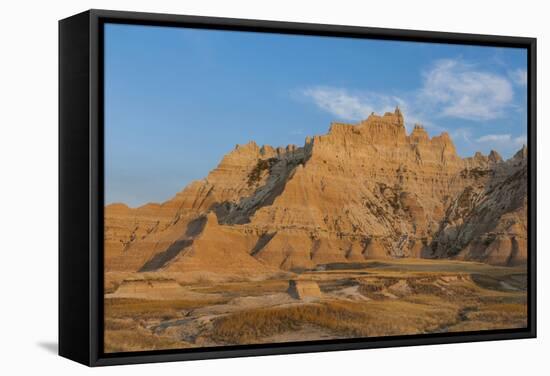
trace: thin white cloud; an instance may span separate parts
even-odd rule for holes
[[[522,146],[527,144],[527,139],[526,135],[514,136],[505,132],[505,134],[488,134],[475,139],[473,143],[470,146],[470,150],[481,151],[487,153],[491,150],[496,150],[504,156],[505,158],[514,155]]]
[[[527,138],[525,134],[520,136],[514,137],[510,134],[489,134],[480,137],[475,141],[478,143],[493,143],[501,145],[504,145],[512,147],[516,147],[521,146],[527,142]]]
[[[452,131],[451,136],[453,140],[457,140],[460,139],[464,141],[469,144],[472,143],[471,136],[472,138],[472,132],[470,128],[462,128],[462,127],[456,129]]]
[[[527,142],[525,136],[514,137],[510,134],[491,134],[475,138],[473,128],[465,126],[449,130],[437,123],[445,119],[460,119],[481,122],[502,118],[518,110],[518,104],[514,102],[514,87],[524,82],[525,71],[515,70],[513,78],[511,74],[499,74],[482,70],[479,66],[460,59],[437,60],[428,70],[423,73],[421,85],[416,89],[398,93],[398,95],[389,95],[378,92],[350,90],[342,87],[316,86],[293,92],[312,102],[320,109],[333,115],[336,120],[358,121],[366,118],[373,112],[380,114],[393,110],[398,104],[405,116],[405,125],[409,133],[415,123],[423,124],[433,134],[448,130],[455,140],[461,140],[462,147],[466,150],[488,150],[494,148],[506,154],[513,152]]]
[[[371,113],[381,114],[388,112],[393,112],[397,105],[405,115],[405,125],[408,131],[412,130],[413,125],[417,123],[435,131],[439,131],[443,130],[430,122],[424,120],[422,114],[415,110],[415,107],[402,97],[394,95],[385,95],[373,92],[368,92],[352,91],[342,88],[323,86],[309,88],[302,91],[301,94],[312,101],[321,109],[333,115],[337,119],[351,121],[359,121],[367,118]]]
[[[514,138],[514,142],[515,144],[520,146],[527,145],[527,136],[525,135],[524,135]]]
[[[428,128],[438,131],[443,129],[425,119],[454,118],[477,121],[485,121],[497,119],[505,116],[507,112],[518,107],[513,103],[514,93],[510,77],[478,70],[476,66],[457,59],[445,59],[436,61],[428,71],[424,72],[422,85],[417,89],[395,95],[390,95],[369,91],[354,91],[344,88],[325,86],[318,86],[310,87],[300,91],[301,96],[313,101],[319,108],[333,115],[338,119],[356,121],[367,118],[372,112],[381,113],[393,110],[398,104],[406,115],[407,129],[414,123],[421,123]],[[520,80],[520,69],[513,74]]]
[[[418,102],[426,107],[435,109],[437,115],[444,117],[450,117],[478,121],[492,120],[503,116],[506,109],[512,105],[513,97],[513,91],[511,83],[506,77],[492,73],[476,70],[475,65],[468,64],[460,60],[446,59],[437,61],[430,70],[424,73],[424,82],[418,97]]]
[[[476,142],[480,143],[495,142],[509,142],[512,138],[510,134],[488,134],[490,135],[485,135],[476,139]]]
[[[527,85],[527,71],[524,69],[519,68],[514,70],[513,70],[508,73],[512,81],[517,85],[523,87]]]
[[[313,101],[319,108],[330,113],[340,119],[356,121],[367,118],[373,112],[382,113],[388,111],[393,111],[396,105],[403,103],[403,100],[397,97],[368,92],[353,92],[346,89],[323,86],[318,86],[303,90],[302,94]]]

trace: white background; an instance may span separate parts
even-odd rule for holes
[[[3,2],[0,26],[0,85],[2,96],[0,111],[0,240],[0,374],[5,375],[31,374],[37,372],[60,375],[100,374],[134,375],[292,375],[298,374],[337,375],[355,374],[458,375],[499,375],[548,374],[550,365],[548,294],[550,290],[549,237],[544,236],[548,228],[550,207],[549,180],[550,150],[545,147],[550,139],[547,124],[550,30],[545,1],[497,1],[463,0],[445,1],[399,0],[310,2],[295,0],[246,1],[242,0],[212,1],[208,0],[152,1],[17,1]],[[90,369],[55,355],[57,339],[57,162],[57,20],[90,8],[98,8],[335,24],[538,37],[538,214],[538,271],[539,339],[294,355],[113,367]]]

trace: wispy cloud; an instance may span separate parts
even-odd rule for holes
[[[475,140],[477,143],[484,144],[494,144],[501,147],[511,147],[509,148],[520,147],[527,143],[527,138],[525,134],[520,136],[514,137],[510,134],[489,134],[480,137]]]
[[[520,146],[527,145],[527,135],[521,135],[523,136],[519,136],[513,139],[516,145]]]
[[[424,81],[418,97],[419,102],[430,108],[438,108],[437,115],[447,117],[478,121],[492,120],[503,116],[506,109],[512,105],[513,97],[513,89],[509,80],[503,76],[488,72],[477,70],[475,65],[460,60],[450,59],[436,61],[432,68],[424,73]]]
[[[436,61],[422,76],[422,84],[419,88],[395,95],[390,95],[369,91],[355,91],[339,87],[317,86],[307,88],[301,91],[301,95],[314,103],[321,109],[340,119],[356,121],[368,117],[372,112],[381,113],[393,110],[397,104],[404,110],[408,124],[421,123],[427,127],[436,130],[443,129],[425,119],[452,118],[479,121],[493,120],[505,116],[508,111],[516,108],[513,102],[514,93],[510,77],[480,70],[474,65],[458,59],[445,59]],[[519,71],[515,73],[519,80]]]
[[[469,144],[472,143],[472,132],[470,128],[461,128],[463,127],[455,129],[451,132],[451,136],[453,140],[462,140]]]
[[[393,110],[397,104],[403,103],[403,100],[397,97],[370,92],[353,92],[346,89],[323,86],[319,86],[303,89],[302,94],[313,101],[318,107],[328,112],[341,119],[354,121],[363,119],[367,117],[373,112],[383,112]]]
[[[441,130],[441,128],[424,119],[424,118],[407,99],[397,95],[387,95],[374,92],[360,91],[354,91],[342,88],[338,88],[325,86],[319,86],[315,87],[311,87],[301,91],[302,95],[313,102],[321,109],[333,115],[336,119],[354,121],[359,121],[365,119],[372,113],[382,114],[386,112],[393,112],[398,105],[405,114],[406,127],[410,130],[415,123],[420,123],[429,128],[435,130]]]
[[[511,79],[516,85],[521,86],[523,87],[527,85],[527,71],[524,69],[519,68],[508,72],[508,74]]]
[[[476,142],[482,143],[489,142],[507,142],[511,140],[511,135],[509,134],[492,134],[488,135],[485,135],[476,139]]]

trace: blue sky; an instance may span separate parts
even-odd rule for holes
[[[445,131],[450,133],[461,157],[470,156],[477,150],[487,153],[494,148],[507,159],[526,142],[527,123],[526,50],[517,49],[307,36],[302,36],[129,25],[107,24],[105,30],[105,203],[124,202],[131,206],[167,200],[193,180],[204,178],[235,145],[253,140],[262,145],[284,146],[291,143],[302,145],[306,136],[326,133],[332,121],[356,122],[375,112],[392,111],[398,104],[403,112],[408,130],[416,123],[424,124],[431,137]]]

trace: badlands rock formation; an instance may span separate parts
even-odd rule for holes
[[[356,125],[333,122],[327,135],[306,138],[304,147],[291,145],[284,148],[260,147],[253,142],[235,147],[205,179],[192,183],[170,200],[159,205],[149,204],[133,210],[120,203],[105,207],[105,262],[107,271],[209,272],[223,274],[256,275],[287,270],[302,270],[329,263],[405,257],[454,258],[479,261],[499,265],[518,265],[526,262],[527,204],[527,151],[525,147],[506,162],[494,150],[487,156],[477,153],[474,157],[461,159],[447,133],[430,138],[425,129],[417,124],[408,136],[401,111],[380,116],[373,114]]]

